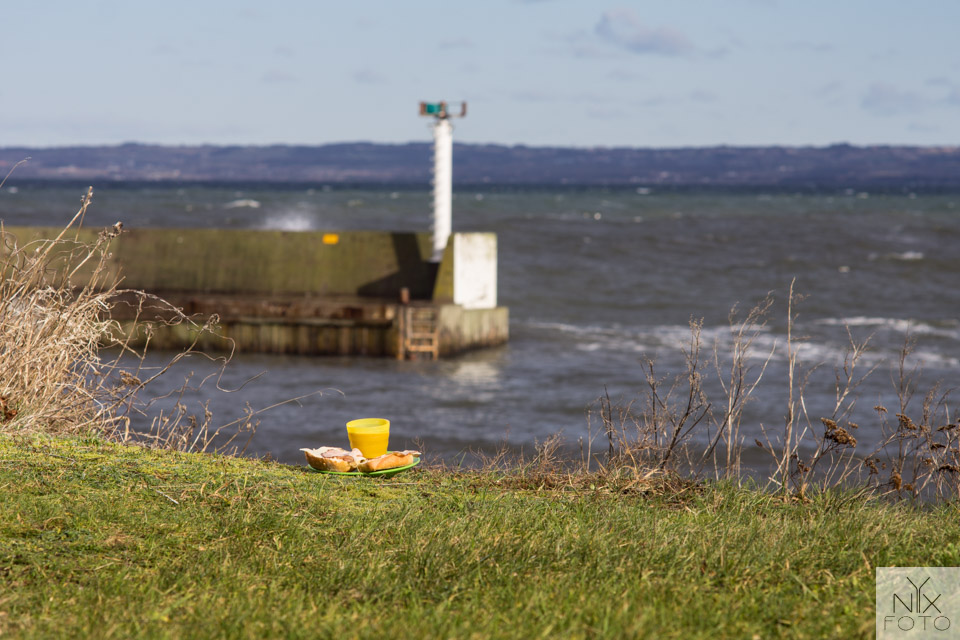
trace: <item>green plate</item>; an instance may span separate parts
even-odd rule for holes
[[[343,472],[328,470],[318,470],[308,466],[310,470],[319,473],[342,476],[391,476],[405,471],[417,466],[420,462],[420,457],[414,457],[413,462],[403,466],[366,473],[358,471]]]

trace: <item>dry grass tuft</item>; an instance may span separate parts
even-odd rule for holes
[[[111,415],[100,385],[100,362],[98,354],[102,341],[112,333],[113,325],[107,317],[109,301],[117,283],[108,281],[104,262],[110,242],[120,231],[119,227],[104,230],[93,245],[85,245],[67,237],[83,216],[93,196],[92,187],[83,198],[80,210],[56,238],[21,243],[0,225],[0,412],[0,433],[74,433],[94,430],[101,431],[109,426]]]
[[[188,377],[177,390],[153,398],[145,390],[181,360],[192,355],[206,356],[195,347],[204,332],[213,331],[217,318],[210,318],[201,326],[168,303],[146,293],[119,289],[120,275],[108,265],[110,243],[123,232],[121,223],[102,230],[93,242],[82,242],[80,228],[93,196],[92,186],[83,197],[80,208],[70,221],[53,239],[20,239],[0,226],[0,434],[63,434],[95,433],[114,440],[183,451],[212,451],[241,454],[258,426],[257,415],[278,405],[300,400],[296,397],[259,410],[248,406],[240,419],[218,425],[205,405],[192,412],[183,401],[184,393],[207,383],[218,384],[219,376],[214,374],[196,383]],[[145,358],[156,321],[167,324],[190,323],[198,339],[192,346],[173,355],[164,366],[145,367]],[[139,313],[128,334],[110,316],[111,307],[122,302],[135,304],[140,312],[149,307],[162,320],[143,321]],[[146,346],[136,350],[129,345],[134,334],[146,336]],[[221,374],[231,357],[211,358],[219,363]]]
[[[504,445],[492,455],[476,452],[481,464],[477,469],[463,470],[437,466],[431,470],[453,476],[467,476],[472,487],[541,493],[598,494],[666,498],[674,502],[681,502],[701,492],[705,486],[698,480],[630,455],[610,456],[605,454],[586,459],[583,451],[578,453],[565,447],[561,435],[555,435],[536,445],[533,456],[527,456],[523,451],[512,452]]]

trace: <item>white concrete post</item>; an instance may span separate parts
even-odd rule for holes
[[[433,223],[432,227],[433,253],[431,261],[438,263],[442,260],[443,254],[452,230],[452,126],[447,117],[436,118],[434,126],[433,210]]]

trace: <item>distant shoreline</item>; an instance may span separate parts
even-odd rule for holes
[[[825,147],[714,147],[667,149],[641,148],[576,148],[454,144],[454,183],[457,188],[597,188],[669,190],[721,190],[760,189],[813,192],[852,189],[871,191],[936,191],[960,189],[960,147],[882,146],[859,147],[842,144]],[[0,148],[0,175],[5,175],[20,161],[31,158],[16,168],[7,184],[27,184],[39,181],[92,184],[258,184],[276,188],[282,185],[404,189],[430,188],[431,148],[429,143],[386,144],[345,143],[314,146],[168,146],[136,144],[40,148],[14,147]]]
[[[180,188],[225,189],[252,191],[301,191],[326,189],[339,192],[358,191],[416,193],[428,193],[432,188],[429,183],[353,182],[332,183],[241,180],[161,180],[73,179],[35,178],[16,181],[11,176],[4,188],[13,187],[17,190],[24,189],[70,188],[85,189],[91,185],[98,189],[176,189]],[[841,196],[865,192],[872,195],[896,195],[923,194],[932,195],[960,193],[960,179],[956,184],[941,185],[889,184],[860,185],[853,187],[807,185],[704,185],[692,184],[660,185],[641,195],[685,195],[706,194],[729,195],[792,194],[815,195],[833,194]],[[562,193],[590,192],[627,193],[637,190],[635,185],[613,184],[507,184],[454,182],[454,197],[459,193],[532,193],[539,192]]]

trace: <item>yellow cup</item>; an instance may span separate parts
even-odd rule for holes
[[[373,458],[386,454],[388,449],[389,430],[390,424],[389,420],[377,418],[368,418],[350,421],[346,424],[349,441],[352,448],[359,448],[365,458]]]

